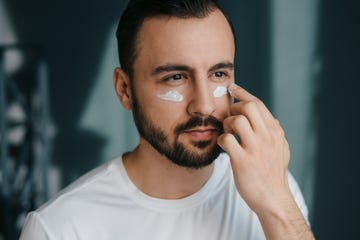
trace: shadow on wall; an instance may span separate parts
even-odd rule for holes
[[[6,1],[19,42],[41,44],[45,47],[50,68],[50,88],[51,113],[58,132],[54,143],[53,162],[61,170],[64,186],[83,173],[98,165],[100,160],[100,152],[106,143],[106,139],[91,131],[82,130],[78,128],[78,122],[95,79],[101,59],[110,27],[118,18],[127,1],[112,1],[105,3],[97,1],[51,1],[39,0],[35,2],[31,2],[16,0]]]

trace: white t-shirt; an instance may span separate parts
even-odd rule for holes
[[[228,155],[222,153],[215,162],[215,167],[212,175],[205,185],[197,192],[190,196],[179,200],[169,200],[153,198],[143,193],[132,183],[127,174],[120,157],[113,160],[93,170],[62,191],[59,195],[37,210],[29,214],[24,225],[20,240],[118,240],[141,240],[145,239],[168,240],[187,240],[191,239],[202,240],[240,240],[265,239],[263,231],[257,216],[247,205],[237,191],[234,183]],[[302,212],[307,220],[307,209],[297,184],[289,173],[289,183],[293,194]]]

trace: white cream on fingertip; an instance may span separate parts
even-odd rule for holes
[[[181,102],[183,101],[183,97],[179,92],[172,90],[169,91],[164,94],[159,94],[158,97],[164,100],[170,101],[173,102]]]
[[[235,88],[239,86],[238,85],[234,83],[233,83],[228,87],[228,91],[231,97],[234,97],[233,93],[230,88],[234,88],[235,86]]]
[[[222,86],[218,86],[218,88],[217,86],[213,93],[213,96],[216,98],[218,98],[228,94],[228,89],[226,87]]]

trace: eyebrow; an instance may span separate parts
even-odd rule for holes
[[[185,65],[170,64],[166,64],[168,65],[164,65],[156,67],[152,72],[151,75],[154,75],[159,74],[163,72],[180,71],[192,71],[194,70],[190,67]]]
[[[176,64],[167,64],[165,65],[159,66],[154,69],[151,74],[152,75],[156,75],[164,72],[179,71],[193,71],[195,70],[191,67],[186,65]],[[220,69],[226,69],[233,70],[234,68],[234,64],[231,62],[222,62],[212,66],[209,70],[210,71],[214,71]]]
[[[209,71],[214,71],[220,69],[226,69],[233,70],[234,68],[234,64],[230,62],[222,62],[217,64],[216,64],[209,69]]]

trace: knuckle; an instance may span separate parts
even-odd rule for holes
[[[260,105],[259,106],[264,104],[260,99],[255,97],[253,101],[256,105]]]
[[[274,120],[275,124],[280,126],[280,121],[278,119],[274,118]]]
[[[290,146],[286,138],[284,136],[283,140],[284,138],[284,144],[287,152],[290,153]]]
[[[224,142],[228,142],[232,140],[232,135],[230,134],[224,134],[222,137]]]
[[[255,109],[257,106],[256,102],[254,101],[250,101],[243,104],[245,105],[243,107],[245,112],[249,112],[254,110],[252,109]]]
[[[277,137],[273,134],[265,134],[267,135],[263,135],[262,140],[263,144],[269,147],[273,147],[275,146],[277,141]]]
[[[282,137],[286,136],[285,135],[285,133],[283,129],[280,125],[276,125],[275,129],[274,130],[277,136]]]
[[[282,133],[283,131],[279,121],[278,120],[274,118],[270,123],[270,128],[275,135],[282,135]]]
[[[233,124],[236,126],[243,126],[248,123],[246,122],[248,121],[246,117],[244,115],[240,115],[238,116],[234,119]]]
[[[220,135],[217,141],[218,143],[222,144],[226,143],[225,144],[231,141],[232,141],[232,135],[227,133],[226,134],[222,134],[221,137]]]
[[[279,120],[275,118],[274,119],[274,124],[277,128],[281,128],[281,125]]]

